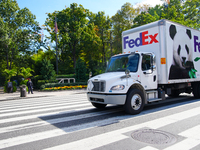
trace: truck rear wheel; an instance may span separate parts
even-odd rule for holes
[[[93,106],[99,109],[101,109],[105,108],[107,104],[105,104],[95,103],[91,102]]]
[[[133,89],[130,91],[129,92],[127,96],[126,102],[124,106],[126,112],[133,115],[136,114],[140,113],[143,109],[144,105],[144,97],[143,93],[139,90],[137,89]]]
[[[195,98],[200,98],[200,83],[194,83],[192,86],[193,94]]]

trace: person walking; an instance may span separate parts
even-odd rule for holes
[[[33,84],[30,78],[29,77],[27,82],[28,90],[28,94],[30,94],[30,91],[33,95]]]

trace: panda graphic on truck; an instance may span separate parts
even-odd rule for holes
[[[191,30],[187,29],[183,30],[184,29],[180,29],[178,32],[175,25],[171,25],[169,29],[169,34],[173,41],[173,62],[170,68],[169,80],[170,79],[179,79],[190,78],[190,76],[189,74],[192,68],[194,71],[193,57],[193,53],[192,40]]]

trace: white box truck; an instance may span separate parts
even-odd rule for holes
[[[175,23],[164,19],[122,32],[122,48],[123,46],[122,54],[112,56],[107,66],[106,73],[101,74],[93,77],[88,80],[87,95],[89,101],[97,108],[103,108],[108,104],[113,104],[124,105],[125,111],[131,114],[137,114],[141,112],[145,104],[152,103],[152,102],[165,100],[165,94],[172,97],[176,97],[181,93],[189,93],[193,92],[193,94],[196,98],[200,98],[200,31]]]

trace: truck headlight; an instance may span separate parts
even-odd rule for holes
[[[115,85],[117,86],[113,86],[110,90],[123,90],[125,87],[125,85]]]

